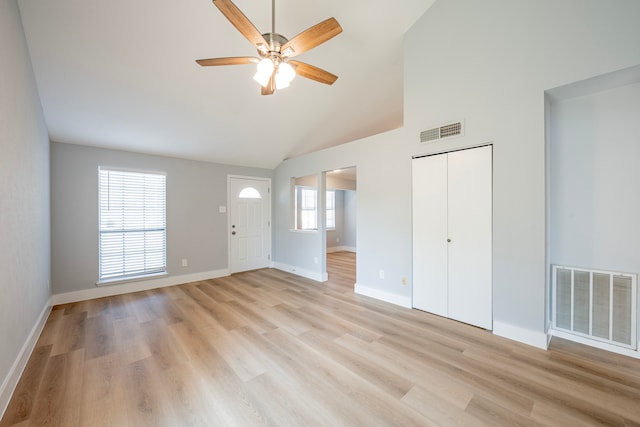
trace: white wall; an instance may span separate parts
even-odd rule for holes
[[[640,84],[633,84],[606,91],[551,103],[551,263],[556,264],[635,273],[640,273],[640,259],[637,248],[640,241],[640,193],[638,189],[640,178]]]
[[[15,0],[1,0],[0,6],[0,283],[0,417],[16,384],[30,350],[48,310],[50,266],[49,199],[49,142],[19,14]]]
[[[405,36],[405,99],[403,128],[284,162],[276,170],[275,193],[276,239],[275,260],[316,270],[312,261],[322,243],[316,236],[290,234],[287,227],[288,178],[337,168],[344,163],[358,167],[358,204],[357,223],[358,243],[357,288],[371,295],[401,304],[411,305],[411,285],[402,286],[401,277],[411,278],[411,156],[437,152],[491,142],[494,146],[494,198],[493,263],[494,333],[542,347],[546,346],[545,303],[546,264],[545,259],[545,90],[551,88],[640,63],[640,2],[633,0],[603,0],[532,0],[515,2],[511,0],[438,0]],[[455,119],[465,119],[465,137],[424,145],[418,143],[419,131]],[[378,279],[378,269],[385,269],[385,279]]]
[[[273,172],[269,170],[226,165],[59,143],[53,142],[51,151],[52,231],[52,288],[54,294],[91,295],[82,291],[95,290],[98,277],[98,166],[107,166],[167,172],[167,269],[172,283],[183,278],[185,281],[198,280],[196,274],[212,277],[224,274],[228,267],[228,233],[227,214],[219,213],[218,208],[227,204],[227,174],[263,177],[271,177]],[[182,267],[181,259],[188,259],[188,267]],[[109,292],[108,287],[102,287],[103,292]]]

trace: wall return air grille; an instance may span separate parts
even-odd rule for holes
[[[567,332],[573,335],[637,351],[637,302],[638,296],[637,275],[633,274],[593,270],[561,266],[553,266],[552,272],[553,296],[553,329]]]
[[[442,139],[460,136],[464,135],[464,121],[457,121],[451,123],[445,124],[431,129],[425,130],[420,133],[420,142],[422,143],[440,140]]]

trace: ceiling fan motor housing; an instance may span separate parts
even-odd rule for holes
[[[258,46],[258,52],[261,57],[267,57],[280,56],[284,54],[281,51],[281,47],[287,43],[288,39],[280,34],[276,33],[266,33],[262,35],[265,40],[268,44],[267,46]]]

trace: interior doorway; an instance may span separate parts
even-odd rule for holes
[[[326,248],[325,267],[329,280],[332,281],[332,275],[337,276],[343,279],[348,278],[351,283],[351,287],[355,285],[356,256],[357,248],[356,218],[357,208],[357,172],[356,167],[348,167],[324,172],[325,184],[325,238]]]

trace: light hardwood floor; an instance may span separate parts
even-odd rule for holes
[[[77,426],[238,426],[271,425],[283,426],[486,425],[493,426],[536,425],[578,426],[587,425],[640,425],[640,361],[555,339],[547,352],[496,337],[485,331],[415,310],[406,309],[353,294],[355,254],[346,253],[328,254],[330,282],[321,284],[275,270],[260,270],[217,279],[54,307],[0,426],[26,425]]]

